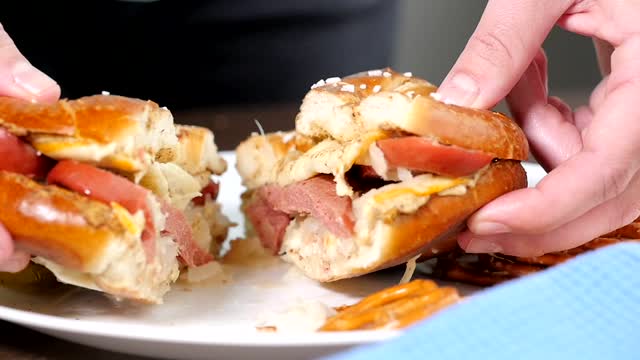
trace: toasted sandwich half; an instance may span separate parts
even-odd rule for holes
[[[226,172],[227,162],[219,156],[212,131],[204,128],[175,124],[171,111],[151,101],[106,94],[70,100],[64,99],[52,104],[39,104],[8,97],[0,98],[0,221],[12,235],[18,248],[33,255],[32,261],[49,269],[60,282],[95,290],[120,298],[159,305],[180,274],[215,263],[220,245],[232,224],[223,214],[217,199],[219,185],[215,177]]]
[[[425,80],[388,69],[383,69],[319,81],[304,97],[292,130],[265,134],[253,134],[237,147],[237,167],[247,191],[243,195],[243,208],[251,234],[257,236],[265,249],[298,267],[308,276],[319,281],[332,281],[361,275],[407,262],[420,256],[424,258],[452,250],[456,245],[456,236],[465,226],[466,219],[480,207],[503,194],[527,186],[526,175],[520,162],[528,158],[528,144],[522,130],[509,118],[496,112],[458,107],[437,99],[435,86]]]

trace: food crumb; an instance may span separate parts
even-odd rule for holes
[[[272,332],[277,332],[277,327],[273,326],[257,326],[256,329],[257,331],[262,332],[269,332],[274,333]]]

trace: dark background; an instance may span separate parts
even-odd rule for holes
[[[487,1],[451,0],[226,0],[46,1],[14,0],[0,2],[0,20],[19,48],[32,63],[60,82],[63,97],[74,98],[106,91],[115,94],[154,100],[174,113],[177,122],[207,126],[215,131],[217,144],[223,149],[231,149],[256,128],[254,120],[259,120],[267,132],[291,127],[300,101],[311,85],[320,79],[389,66],[401,71],[410,71],[435,83],[443,79],[473,31]],[[582,103],[599,78],[591,40],[555,28],[544,45],[548,53],[551,93],[567,98],[571,106]],[[503,103],[497,109],[507,113]]]
[[[320,78],[388,65],[392,60],[397,2],[390,0],[285,0],[275,1],[253,0],[232,0],[88,1],[3,1],[0,6],[0,20],[19,48],[32,63],[58,81],[62,88],[63,97],[73,98],[106,90],[114,94],[151,99],[176,111],[196,108],[298,102],[311,85]]]

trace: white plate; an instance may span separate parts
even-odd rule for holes
[[[389,331],[334,333],[297,332],[291,333],[269,333],[258,331],[259,320],[265,312],[280,312],[294,305],[299,301],[319,301],[329,306],[336,306],[355,302],[363,296],[396,283],[400,278],[402,268],[328,285],[321,285],[305,278],[274,258],[251,266],[239,266],[227,268],[233,280],[225,284],[219,282],[200,285],[176,285],[166,298],[165,304],[152,307],[135,307],[110,301],[100,294],[72,287],[26,292],[0,288],[0,319],[10,321],[65,340],[118,352],[165,358],[245,359],[250,358],[305,359],[333,353],[354,346],[392,338],[399,333]],[[234,168],[235,159],[232,153],[223,152],[229,163],[229,171],[223,176],[220,199],[228,216],[239,225],[231,232],[230,238],[242,236],[243,220],[239,211],[239,196],[243,189]],[[538,165],[525,164],[532,185],[546,174]]]

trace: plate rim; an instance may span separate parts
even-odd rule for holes
[[[316,332],[304,333],[296,335],[291,333],[255,333],[248,331],[230,331],[221,326],[193,325],[153,325],[125,323],[121,324],[96,320],[84,320],[68,318],[12,308],[4,305],[0,305],[0,316],[3,320],[8,321],[35,329],[45,329],[51,332],[77,333],[97,337],[121,339],[127,341],[140,341],[170,343],[186,345],[234,346],[242,347],[303,346],[339,346],[370,343],[397,337],[403,331],[389,330],[334,332]],[[185,331],[185,329],[196,330],[208,330],[206,331]]]

